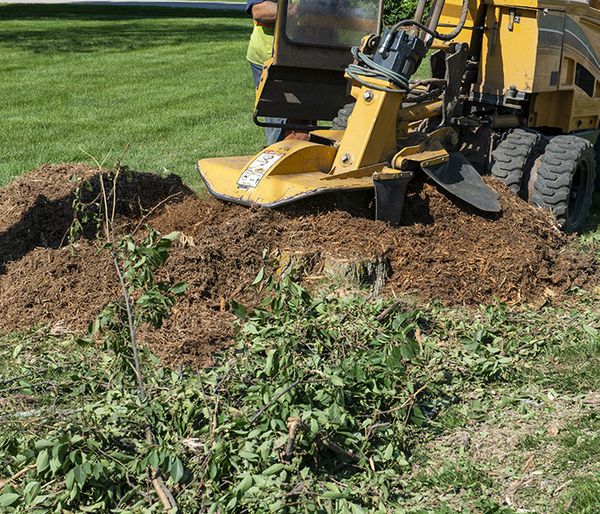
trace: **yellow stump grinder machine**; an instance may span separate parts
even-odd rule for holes
[[[600,116],[600,0],[432,0],[420,0],[413,18],[381,30],[382,4],[381,0],[279,0],[273,58],[265,66],[257,93],[254,117],[256,124],[308,132],[307,140],[285,139],[263,149],[255,156],[202,159],[197,165],[208,191],[218,198],[241,204],[275,207],[318,194],[334,192],[349,196],[353,191],[374,190],[376,218],[396,225],[400,220],[407,184],[419,169],[451,195],[485,212],[500,212],[499,197],[480,177],[489,172],[525,200],[553,212],[564,231],[578,231],[584,223],[591,203],[595,179]],[[430,61],[430,77],[415,79],[415,74],[426,55]],[[285,119],[280,124],[272,123],[273,118]]]

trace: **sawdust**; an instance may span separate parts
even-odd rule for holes
[[[184,235],[160,273],[162,279],[188,282],[189,288],[174,310],[173,315],[160,331],[143,330],[142,339],[168,363],[209,364],[212,353],[231,339],[233,317],[227,307],[231,300],[251,305],[258,299],[256,290],[249,285],[262,266],[275,267],[272,257],[283,252],[298,252],[310,255],[314,268],[305,271],[318,273],[320,264],[329,257],[349,259],[385,258],[392,266],[384,294],[411,294],[423,300],[437,299],[448,305],[471,305],[496,299],[510,303],[542,303],[561,294],[570,286],[588,284],[598,278],[598,266],[592,256],[568,251],[569,238],[555,228],[547,214],[524,203],[499,186],[503,211],[501,217],[483,217],[464,206],[457,205],[428,183],[413,182],[405,203],[405,226],[396,228],[337,209],[333,200],[307,202],[279,211],[247,208],[196,197],[176,178],[134,172],[128,180],[123,179],[118,188],[117,227],[124,233],[147,222],[162,233],[178,230]],[[107,256],[87,230],[74,256],[65,239],[73,217],[73,192],[79,183],[72,176],[91,180],[93,188],[86,193],[89,202],[99,191],[98,171],[78,165],[44,166],[21,177],[0,191],[0,329],[7,330],[61,323],[75,331],[83,331],[105,303],[117,295],[116,279]]]

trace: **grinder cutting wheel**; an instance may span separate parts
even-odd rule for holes
[[[554,212],[560,225],[569,232],[581,229],[590,206],[596,170],[594,146],[600,130],[600,60],[595,50],[600,43],[600,12],[584,2],[534,0],[525,4],[507,0],[433,0],[428,21],[423,21],[428,0],[420,0],[413,20],[404,20],[380,32],[382,5],[381,0],[279,0],[273,59],[266,64],[257,93],[254,117],[256,124],[266,126],[264,118],[305,119],[334,122],[330,129],[320,122],[311,127],[308,141],[280,141],[252,156],[203,159],[197,165],[209,192],[220,199],[248,205],[275,207],[321,193],[375,189],[376,218],[395,224],[400,221],[407,184],[419,169],[453,196],[485,212],[500,212],[497,194],[482,181],[481,173],[490,172],[523,198]],[[411,79],[422,61],[431,50],[431,77],[421,80]],[[305,128],[286,123],[286,129]]]

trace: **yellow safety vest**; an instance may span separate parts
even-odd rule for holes
[[[272,57],[274,37],[274,27],[271,27],[260,25],[254,22],[254,28],[250,40],[246,56],[248,61],[254,64],[261,66],[269,59]]]

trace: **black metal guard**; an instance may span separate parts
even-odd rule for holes
[[[293,130],[310,131],[320,129],[326,129],[329,127],[325,127],[312,124],[307,125],[305,124],[296,124],[284,122],[282,123],[277,123],[260,121],[256,113],[253,113],[253,121],[257,126],[265,128],[279,128]]]

